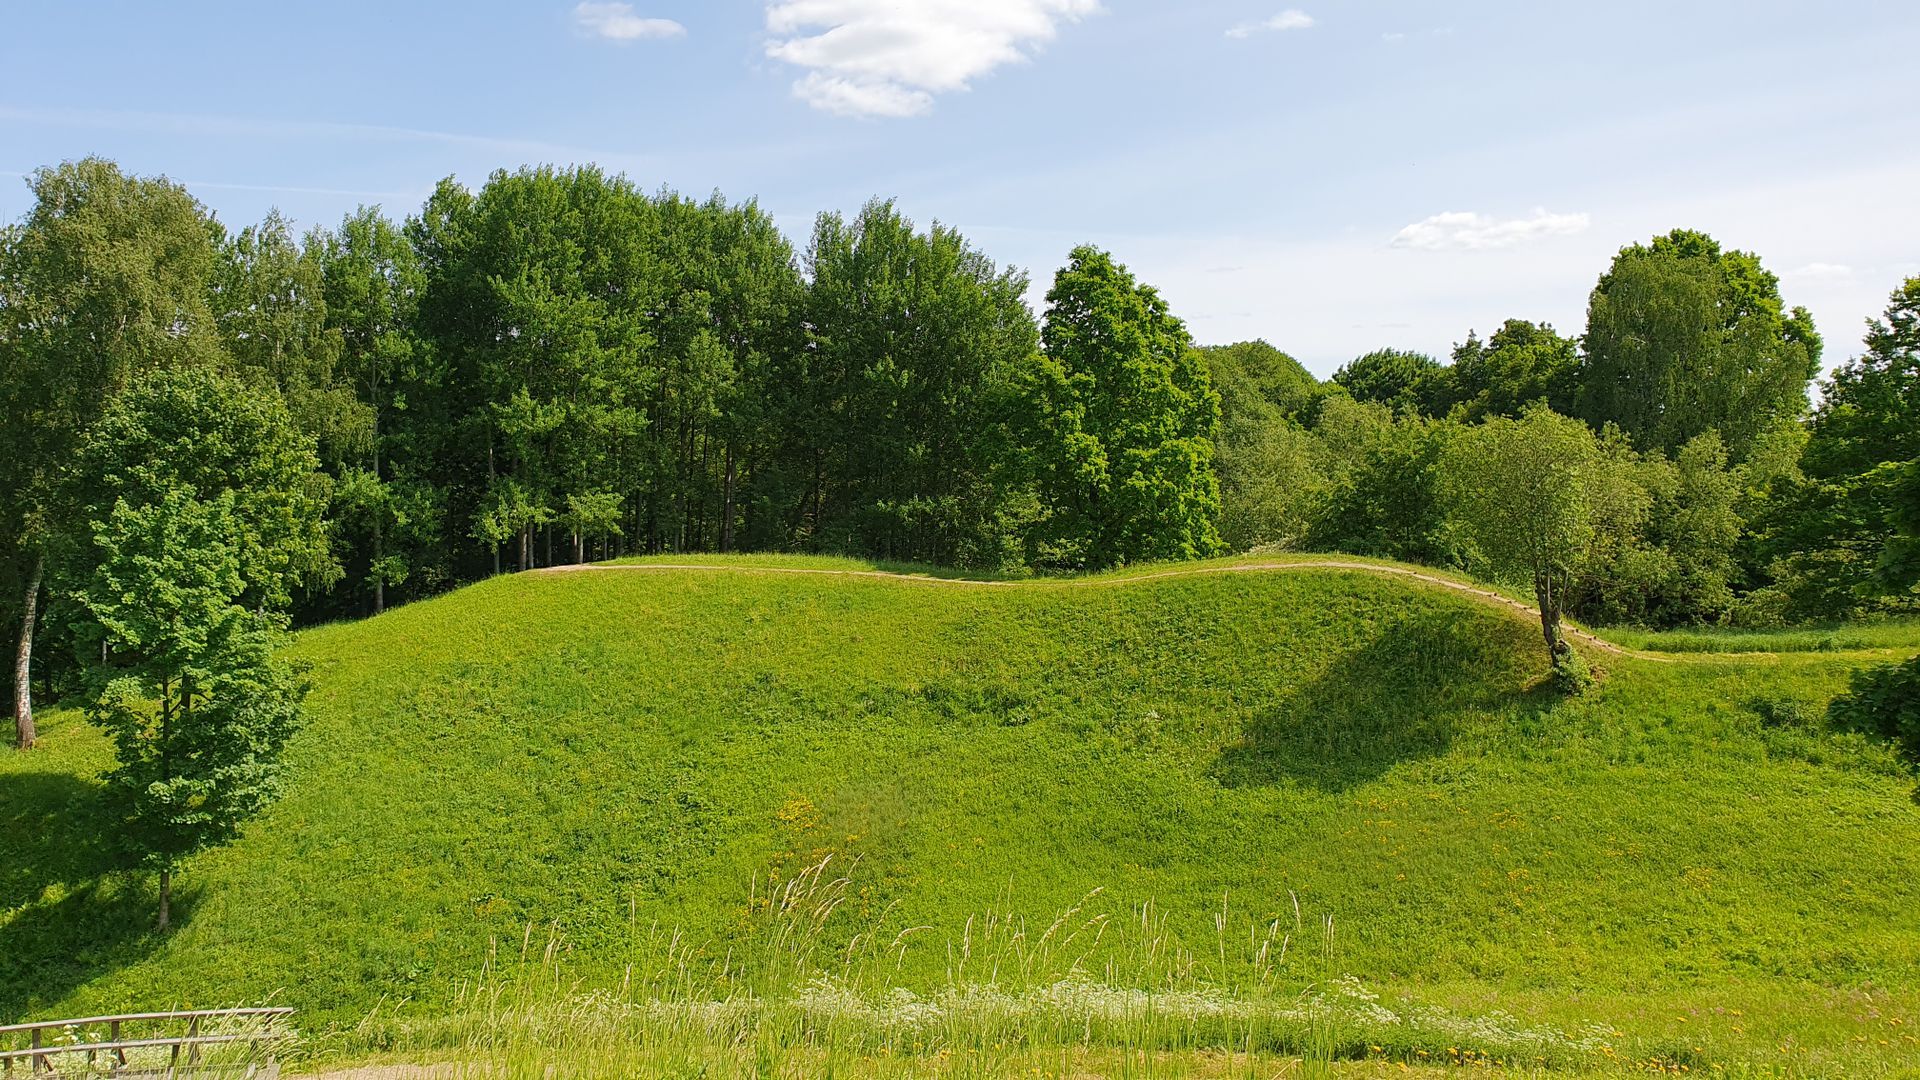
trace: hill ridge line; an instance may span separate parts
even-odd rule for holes
[[[952,578],[878,570],[729,565],[705,563],[582,564],[541,568],[533,573],[548,574],[591,572],[660,572],[683,571],[731,573],[762,573],[888,579],[906,582],[965,587],[1011,588],[1041,586],[1067,587],[1113,585],[1187,577],[1256,572],[1290,572],[1308,570],[1344,570],[1405,578],[1441,587],[1524,616],[1537,625],[1541,615],[1536,607],[1488,589],[1422,571],[1361,562],[1329,560],[1265,562],[1172,570],[1098,578],[1015,580]],[[1563,623],[1563,634],[1605,653],[1660,663],[1678,662],[1675,656],[1627,648],[1572,625]]]

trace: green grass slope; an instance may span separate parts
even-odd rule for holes
[[[677,928],[688,949],[721,956],[745,934],[750,895],[831,854],[854,882],[837,919],[847,926],[930,927],[900,950],[898,980],[944,980],[970,917],[1009,912],[1043,925],[1073,905],[1127,919],[1151,901],[1169,936],[1204,956],[1214,950],[1222,902],[1254,919],[1334,916],[1338,969],[1454,1004],[1672,1028],[1688,1009],[1766,1009],[1780,1025],[1920,1003],[1920,809],[1889,751],[1861,738],[1778,722],[1782,701],[1822,707],[1859,657],[1833,653],[1656,660],[1595,655],[1607,676],[1591,696],[1563,703],[1537,688],[1538,634],[1522,615],[1426,584],[1337,569],[982,585],[759,572],[737,559],[733,571],[586,572],[505,577],[368,621],[302,633],[295,650],[312,665],[311,723],[293,746],[290,790],[237,844],[196,858],[181,879],[183,925],[163,940],[146,931],[151,883],[118,873],[92,845],[107,745],[72,712],[48,716],[42,752],[0,756],[0,1020],[118,1008],[275,1001],[300,1007],[308,1025],[353,1023],[375,1008],[431,1013],[486,961],[490,943],[558,933],[578,971],[612,980],[649,955],[652,925]],[[834,561],[773,560],[783,567],[848,568]]]

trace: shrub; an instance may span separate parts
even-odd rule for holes
[[[1854,673],[1849,693],[1835,700],[1830,715],[1837,724],[1895,741],[1906,760],[1920,765],[1920,655],[1906,662],[1865,668]]]
[[[1751,700],[1748,706],[1758,715],[1764,727],[1775,729],[1812,730],[1819,726],[1820,716],[1816,708],[1801,700],[1785,697],[1764,697]]]
[[[1561,693],[1571,696],[1582,694],[1593,687],[1595,679],[1584,659],[1568,643],[1561,641],[1555,647],[1552,664],[1554,684]]]

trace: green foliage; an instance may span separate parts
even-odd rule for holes
[[[1576,696],[1591,691],[1596,683],[1589,666],[1579,652],[1571,648],[1560,648],[1553,653],[1551,659],[1552,676],[1556,690],[1563,695]]]
[[[1726,451],[1715,432],[1693,438],[1671,461],[1657,451],[1638,456],[1619,439],[1602,441],[1603,452],[1616,477],[1645,494],[1621,505],[1627,516],[1613,521],[1611,541],[1582,574],[1571,609],[1586,618],[1616,624],[1673,626],[1718,621],[1728,613],[1734,602],[1733,586],[1738,570],[1734,557],[1743,534],[1741,474],[1728,464]]]
[[[1511,318],[1484,343],[1471,333],[1465,343],[1456,347],[1446,373],[1449,404],[1461,418],[1473,423],[1490,416],[1519,417],[1530,406],[1542,404],[1561,415],[1572,415],[1579,359],[1577,342],[1556,333],[1551,326]]]
[[[77,604],[97,626],[111,659],[88,672],[93,691],[86,714],[112,738],[119,766],[105,778],[110,798],[121,814],[119,839],[144,866],[171,872],[190,854],[235,838],[242,823],[266,805],[279,790],[279,752],[296,727],[300,691],[286,666],[273,658],[275,620],[236,603],[245,590],[241,566],[246,536],[230,494],[207,502],[179,487],[140,507],[118,502],[94,537],[93,574],[77,591]]]
[[[1294,547],[1306,542],[1324,487],[1318,444],[1296,419],[1317,410],[1322,395],[1318,384],[1296,361],[1261,341],[1204,349],[1209,364],[1209,381],[1221,399],[1221,419],[1215,434],[1214,464],[1221,486],[1221,536],[1228,549],[1244,551],[1259,546]]]
[[[1023,272],[999,269],[950,228],[938,225],[922,234],[889,203],[875,201],[850,222],[834,214],[820,217],[808,256],[808,349],[796,378],[803,402],[793,437],[819,477],[801,512],[810,546],[901,559],[993,568],[1019,561],[1020,536],[1009,525],[1008,506],[1021,495],[1011,463],[1008,424],[1016,374],[1033,357],[1038,331],[1024,298],[1028,283]]]
[[[428,466],[432,449],[443,435],[445,418],[432,416],[434,369],[418,336],[418,299],[425,282],[414,250],[405,234],[376,209],[362,208],[347,216],[335,230],[316,230],[308,239],[305,256],[319,267],[327,330],[339,354],[338,376],[354,404],[341,413],[354,421],[335,438],[319,438],[321,456],[338,482],[333,513],[337,557],[369,591],[375,613],[385,606],[387,588],[413,583],[425,591],[449,580],[448,554],[441,545],[445,532],[445,486]]]
[[[51,505],[79,440],[106,402],[136,374],[150,369],[219,361],[207,289],[215,261],[214,228],[198,203],[181,187],[166,181],[130,178],[105,159],[90,158],[36,171],[30,179],[35,205],[0,245],[0,306],[7,324],[0,338],[0,403],[6,424],[0,434],[0,479],[7,495],[0,532],[29,549],[23,553],[11,543],[5,557],[32,559],[48,535],[68,524],[65,509]]]
[[[1236,413],[1221,423],[1214,453],[1221,491],[1221,538],[1227,549],[1242,551],[1263,546],[1293,548],[1307,543],[1325,495],[1325,482],[1320,467],[1318,447],[1311,434],[1275,411],[1257,409]]]
[[[1243,396],[1249,402],[1255,397],[1273,406],[1282,416],[1305,423],[1325,395],[1324,387],[1297,360],[1263,340],[1203,348],[1208,361],[1210,378],[1215,390],[1222,395],[1223,416],[1230,416],[1236,406],[1228,400],[1231,393]]]
[[[235,843],[189,860],[183,926],[158,951],[123,907],[152,893],[81,858],[111,747],[71,714],[49,714],[39,757],[0,755],[0,824],[0,870],[0,1016],[70,1016],[168,1000],[226,1004],[271,999],[300,1008],[302,1029],[408,1033],[455,1010],[457,988],[533,931],[581,991],[671,984],[680,958],[737,972],[711,1002],[843,971],[843,943],[875,939],[885,959],[880,995],[987,983],[987,914],[1033,952],[1062,911],[1102,920],[1059,954],[1096,981],[1160,994],[1166,967],[1130,963],[1148,945],[1225,989],[1246,985],[1246,916],[1295,936],[1285,981],[1313,951],[1294,930],[1293,893],[1308,926],[1336,917],[1338,970],[1365,980],[1394,1011],[1408,995],[1483,1013],[1494,996],[1527,1025],[1581,1032],[1600,1022],[1649,1040],[1770,1053],[1791,1032],[1810,1053],[1887,1054],[1831,1002],[1871,982],[1881,1014],[1919,999],[1920,820],[1893,755],[1871,741],[1817,731],[1785,739],[1742,703],[1760,696],[1822,703],[1843,687],[1860,656],[1715,657],[1664,664],[1607,656],[1608,679],[1572,700],[1537,692],[1537,632],[1513,612],[1410,582],[1336,571],[986,586],[751,572],[755,568],[870,569],[850,560],[704,557],[740,568],[727,575],[662,570],[539,575],[493,581],[374,620],[303,632],[293,654],[313,665],[308,723],[289,746],[286,793]],[[852,880],[810,963],[778,983],[750,906],[830,854]],[[1747,1012],[1751,1035],[1699,1030],[1716,1009]],[[953,975],[973,916],[974,963]],[[1015,950],[999,976],[1010,993],[1021,970]]]
[[[121,822],[120,838],[144,864],[163,873],[160,923],[167,925],[169,875],[188,855],[231,839],[278,791],[279,753],[297,725],[300,688],[272,650],[295,581],[329,569],[320,516],[326,498],[309,490],[318,460],[279,401],[201,367],[142,376],[118,397],[89,433],[75,468],[75,497],[92,526],[91,537],[66,554],[81,653],[88,665],[88,718],[110,733],[119,765],[105,780]]]
[[[29,695],[37,620],[31,616],[51,546],[86,526],[59,497],[76,445],[105,402],[140,371],[219,359],[207,297],[216,227],[184,189],[168,181],[129,178],[110,162],[92,158],[35,171],[29,179],[36,201],[23,221],[0,232],[0,433],[0,580],[8,585],[5,607],[10,627],[19,627],[17,665],[8,665],[20,746],[31,746],[33,727]]]
[[[138,511],[184,497],[225,506],[234,537],[234,602],[255,609],[284,610],[300,582],[325,582],[336,574],[321,519],[329,494],[310,440],[298,431],[280,400],[202,365],[144,375],[114,400],[91,430],[73,465],[69,496],[96,537],[122,504]],[[87,580],[93,567],[88,535],[72,538],[73,581]]]
[[[1343,399],[1330,399],[1323,408],[1317,431],[1337,461],[1321,510],[1312,524],[1312,545],[1319,549],[1345,551],[1440,565],[1455,565],[1460,554],[1450,526],[1442,492],[1443,460],[1448,444],[1462,430],[1455,425],[1410,417],[1396,422],[1378,406],[1361,406]]]
[[[1206,361],[1155,289],[1141,285],[1104,251],[1081,246],[1054,279],[1042,334],[1045,352],[1027,377],[1028,444],[1047,515],[1039,526],[1035,561],[1043,565],[1098,568],[1139,561],[1191,558],[1213,554],[1218,548],[1219,481],[1213,469],[1213,440],[1220,417],[1219,397],[1210,385]]]
[[[1896,476],[1887,484],[1891,505],[1888,519],[1894,533],[1888,540],[1875,571],[1875,584],[1883,591],[1894,594],[1920,591],[1920,457],[1902,466],[1892,466]]]
[[[224,351],[238,370],[271,387],[286,403],[302,431],[312,437],[330,460],[363,454],[370,439],[370,410],[358,400],[341,367],[341,335],[331,326],[320,243],[303,250],[276,211],[258,226],[249,226],[221,246],[209,284],[209,300]]]
[[[1576,411],[1593,425],[1617,424],[1640,449],[1656,448],[1671,453],[1708,430],[1719,431],[1736,459],[1743,457],[1755,438],[1780,419],[1798,419],[1807,411],[1807,386],[1820,369],[1821,341],[1805,308],[1785,312],[1775,277],[1750,253],[1723,250],[1710,236],[1689,230],[1676,230],[1647,244],[1623,248],[1592,293]]]
[[[1360,357],[1338,370],[1332,381],[1345,389],[1357,401],[1384,405],[1402,415],[1442,415],[1451,392],[1447,371],[1434,359],[1423,354],[1384,348]]]
[[[444,486],[454,573],[471,574],[487,548],[496,567],[503,549],[522,568],[552,561],[553,526],[572,497],[611,492],[622,497],[620,537],[647,550],[729,548],[743,532],[768,545],[783,542],[804,492],[794,474],[815,464],[799,457],[784,423],[806,424],[795,397],[809,385],[799,365],[802,285],[790,247],[758,206],[640,194],[627,180],[590,168],[496,172],[478,193],[444,182],[408,230],[422,279],[417,322],[424,363],[404,406],[411,440],[393,468]],[[478,539],[481,551],[456,543],[461,536]]]
[[[1920,278],[1913,278],[1892,295],[1885,317],[1869,326],[1866,353],[1835,369],[1811,424],[1800,465],[1802,476],[1787,484],[1764,513],[1759,552],[1772,560],[1773,593],[1779,616],[1787,620],[1828,619],[1876,611],[1913,610],[1916,598],[1902,589],[1897,573],[1875,581],[1883,556],[1900,565],[1909,549],[1895,537],[1912,528],[1913,486],[1902,466],[1920,459]]]
[[[1557,671],[1562,665],[1559,623],[1574,582],[1644,521],[1646,493],[1620,472],[1587,426],[1544,409],[1534,409],[1518,420],[1496,418],[1461,433],[1446,449],[1445,496],[1449,516],[1471,548],[1467,561],[1493,579],[1531,586],[1542,617],[1543,632]]]
[[[1904,663],[1881,665],[1864,668],[1854,674],[1848,693],[1836,699],[1832,707],[1832,716],[1838,724],[1893,741],[1909,761],[1920,765],[1920,656]]]

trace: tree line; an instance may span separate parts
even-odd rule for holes
[[[278,213],[234,233],[177,184],[88,158],[33,173],[33,209],[0,232],[0,610],[19,635],[11,677],[18,747],[34,743],[33,688],[77,701],[114,742],[118,766],[108,777],[130,850],[160,875],[161,926],[179,861],[226,838],[274,795],[305,687],[275,646],[291,624],[367,614],[492,574],[645,552],[816,551],[1005,571],[1062,572],[1276,547],[1372,554],[1455,568],[1533,589],[1555,675],[1572,690],[1589,677],[1560,636],[1561,615],[1656,625],[1834,619],[1920,608],[1920,279],[1908,280],[1810,408],[1823,341],[1757,258],[1684,229],[1622,250],[1595,287],[1581,338],[1518,319],[1457,346],[1448,363],[1394,349],[1359,357],[1325,384],[1264,341],[1200,349],[1162,296],[1104,251],[1082,246],[1056,274],[1037,319],[1023,272],[999,266],[948,226],[917,227],[886,200],[820,218],[798,253],[757,205],[647,191],[592,167],[497,171],[476,192],[448,179],[404,222],[367,207],[299,237]],[[1865,672],[1846,706],[1920,754],[1920,666]]]
[[[403,222],[368,207],[299,237],[280,216],[231,232],[178,185],[89,158],[36,172],[33,210],[0,234],[0,346],[6,427],[0,452],[0,604],[21,635],[12,684],[23,723],[36,671],[43,690],[72,691],[118,668],[84,594],[112,524],[98,461],[133,451],[104,419],[132,395],[198,395],[273,414],[314,465],[279,473],[278,505],[302,524],[242,605],[282,624],[364,615],[494,573],[645,552],[817,551],[1006,571],[1072,571],[1273,546],[1391,556],[1535,585],[1547,607],[1601,622],[1806,621],[1914,608],[1912,591],[1874,587],[1912,501],[1899,468],[1920,457],[1914,399],[1920,283],[1909,281],[1812,408],[1823,340],[1758,259],[1685,229],[1622,250],[1595,286],[1581,337],[1518,318],[1456,347],[1448,362],[1390,349],[1356,359],[1325,384],[1264,341],[1200,349],[1162,297],[1102,250],[1080,248],[1057,274],[1037,319],[1023,272],[999,266],[948,226],[917,227],[887,201],[820,218],[798,252],[757,205],[647,191],[592,167],[498,171],[475,191],[448,179]],[[1542,495],[1535,517],[1503,523],[1522,493]]]
[[[1591,293],[1587,333],[1575,339],[1536,322],[1510,319],[1485,339],[1470,333],[1446,363],[1415,353],[1386,349],[1358,358],[1320,385],[1282,353],[1260,342],[1207,351],[1224,406],[1217,459],[1223,487],[1223,536],[1232,548],[1272,544],[1380,555],[1524,581],[1488,534],[1494,509],[1553,491],[1575,501],[1577,525],[1554,546],[1565,610],[1595,623],[1665,626],[1718,623],[1764,626],[1839,620],[1920,611],[1920,599],[1890,568],[1914,560],[1907,541],[1916,493],[1908,480],[1920,455],[1920,278],[1904,282],[1868,329],[1862,354],[1834,368],[1813,405],[1808,391],[1819,372],[1823,344],[1806,310],[1784,306],[1777,279],[1752,254],[1726,251],[1704,234],[1682,230],[1622,250]],[[1559,448],[1538,461],[1486,445],[1496,438]],[[1555,517],[1543,507],[1527,531],[1542,538]]]

